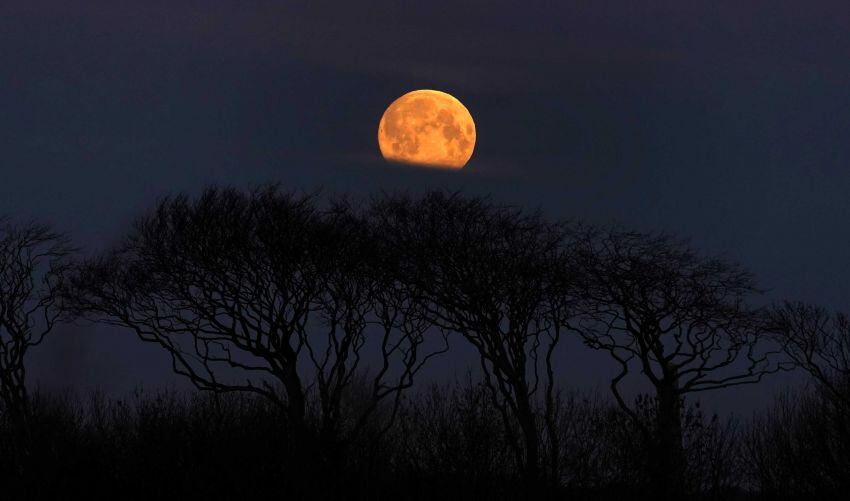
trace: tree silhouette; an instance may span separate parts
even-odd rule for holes
[[[59,298],[58,291],[69,267],[69,258],[72,250],[66,237],[51,230],[49,226],[35,223],[15,224],[4,218],[0,218],[0,403],[6,411],[18,417],[26,417],[29,401],[26,385],[26,373],[25,358],[31,347],[38,346],[64,316],[58,302]]]
[[[380,246],[395,250],[401,259],[394,265],[408,297],[415,298],[426,308],[435,325],[460,334],[477,350],[486,385],[502,418],[507,439],[526,480],[536,480],[541,473],[540,426],[546,427],[551,449],[556,451],[554,371],[552,357],[561,335],[561,319],[568,316],[565,312],[555,315],[555,309],[563,309],[561,296],[553,294],[555,265],[565,235],[560,227],[544,221],[539,213],[526,214],[518,210],[494,205],[486,199],[433,192],[417,200],[408,196],[389,196],[374,199],[371,217],[381,231]],[[542,403],[542,412],[538,412],[537,404]]]
[[[82,264],[67,294],[76,307],[97,321],[132,328],[142,340],[157,343],[170,354],[174,371],[189,378],[198,388],[218,392],[248,392],[261,395],[286,410],[294,444],[304,453],[305,439],[317,433],[326,445],[322,451],[333,449],[361,431],[382,400],[396,399],[434,352],[423,352],[424,326],[411,306],[388,296],[379,264],[385,259],[369,247],[362,220],[342,203],[321,212],[314,197],[283,194],[274,186],[244,194],[232,189],[207,189],[194,202],[185,195],[163,200],[152,214],[140,218],[124,242],[107,255]],[[362,352],[368,345],[377,350],[380,368],[373,372],[367,403],[355,409],[355,417],[344,415],[346,394],[361,369]],[[308,393],[317,388],[321,426],[319,430],[308,429]],[[378,326],[372,338],[369,326]]]
[[[750,499],[744,488],[757,485],[763,496],[779,499],[837,498],[846,491],[850,449],[850,319],[809,304],[788,302],[761,309],[748,304],[759,292],[752,276],[738,264],[700,255],[674,236],[549,222],[541,214],[498,205],[485,198],[433,192],[423,196],[379,195],[367,203],[284,193],[273,186],[250,191],[210,188],[194,199],[184,195],[164,199],[132,226],[122,241],[99,256],[71,265],[68,240],[43,225],[0,222],[0,409],[16,419],[0,419],[0,480],[24,493],[49,495],[101,482],[104,491],[161,479],[145,493],[216,491],[210,484],[251,482],[251,494],[287,492],[296,497],[383,497],[397,499],[476,495],[494,499],[560,495],[577,499],[619,499],[650,494],[655,498]],[[189,397],[166,392],[125,401],[101,396],[84,405],[73,399],[26,394],[24,357],[61,320],[76,315],[133,330],[142,340],[163,346],[175,371],[210,393]],[[704,415],[692,394],[760,381],[766,374],[794,366],[808,372],[817,384],[780,400],[741,430],[736,423]],[[612,401],[563,391],[556,383],[555,354],[562,337],[570,334],[610,356],[620,367],[611,379]],[[461,387],[440,387],[406,396],[427,363],[446,350],[454,334],[474,349],[481,372]],[[620,385],[634,375],[654,390],[627,402]],[[234,465],[233,459],[251,456],[253,463]]]
[[[739,266],[724,260],[700,257],[682,242],[670,236],[638,233],[618,229],[600,230],[590,228],[578,233],[569,273],[580,278],[574,293],[582,314],[579,322],[572,325],[591,348],[607,351],[621,369],[611,380],[610,387],[617,402],[638,424],[652,447],[649,464],[654,490],[673,500],[682,495],[684,459],[682,448],[682,408],[684,395],[757,382],[765,375],[778,369],[771,359],[772,351],[761,346],[763,330],[760,313],[747,305],[746,300],[759,292],[751,275]],[[654,389],[656,405],[654,427],[644,425],[619,391],[621,382],[632,372],[638,372]]]
[[[313,256],[321,282],[313,302],[320,325],[312,325],[313,333],[305,337],[304,346],[314,370],[320,405],[320,437],[325,448],[348,445],[339,438],[356,436],[386,397],[392,397],[388,417],[377,433],[384,434],[393,423],[399,408],[401,392],[413,385],[414,377],[429,359],[448,350],[445,332],[437,333],[438,346],[426,342],[425,333],[431,325],[421,305],[402,293],[401,285],[389,270],[394,268],[389,264],[399,258],[396,250],[375,247],[375,228],[370,227],[365,216],[345,200],[335,200],[323,215]],[[370,328],[376,340],[374,358],[379,362],[370,383],[370,396],[363,401],[347,403],[361,407],[355,413],[356,419],[348,424],[349,430],[341,430],[347,416],[343,415],[347,390],[353,385],[367,348]]]
[[[840,498],[850,486],[847,473],[850,468],[850,320],[845,314],[831,312],[824,308],[806,303],[787,301],[770,307],[767,317],[767,327],[792,366],[806,372],[815,383],[814,387],[781,395],[771,410],[757,417],[748,435],[747,446],[754,476],[758,485],[765,494],[778,499],[817,499]]]
[[[781,345],[783,350],[794,366],[802,369],[812,377],[850,417],[850,318],[841,313],[831,313],[824,308],[800,302],[786,302],[771,308],[769,315],[769,327]]]

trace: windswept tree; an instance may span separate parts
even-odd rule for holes
[[[767,374],[777,370],[765,342],[761,312],[749,306],[746,300],[760,292],[751,274],[738,265],[725,260],[699,256],[683,242],[667,235],[646,234],[615,229],[606,230],[586,229],[577,237],[568,273],[580,279],[574,292],[581,312],[580,321],[573,325],[589,347],[607,352],[618,364],[619,370],[609,384],[617,403],[638,425],[651,447],[649,479],[654,490],[672,499],[682,496],[684,464],[681,412],[685,395],[758,382]],[[654,424],[641,419],[620,392],[620,383],[631,374],[638,374],[654,388],[655,404]]]
[[[370,226],[364,214],[346,200],[334,200],[322,215],[313,256],[321,282],[313,301],[315,315],[319,322],[312,325],[313,334],[306,336],[304,344],[315,378],[313,384],[319,396],[320,413],[319,434],[325,447],[340,446],[340,436],[351,436],[365,426],[381,401],[392,395],[386,421],[378,432],[384,434],[393,422],[399,409],[401,392],[413,385],[414,377],[427,361],[448,350],[446,333],[438,331],[427,341],[425,335],[431,325],[422,306],[404,294],[400,282],[391,272],[393,262],[400,258],[396,249],[375,247],[375,228]],[[364,400],[362,395],[348,395],[349,391],[356,382],[365,357],[378,362],[366,384],[370,393]],[[345,416],[354,416],[355,420],[345,423]],[[376,341],[368,344],[370,336]]]
[[[824,308],[801,302],[786,302],[769,309],[769,328],[792,364],[808,373],[816,382],[833,400],[846,416],[850,418],[850,319],[846,314],[830,312]]]
[[[69,267],[69,258],[72,250],[66,237],[51,230],[47,225],[31,223],[17,224],[0,217],[0,398],[1,410],[20,416],[26,416],[29,400],[26,385],[26,356],[30,348],[39,345],[63,317],[63,312],[58,303],[59,298],[58,291]]]
[[[780,396],[770,409],[757,416],[749,429],[747,447],[753,477],[761,491],[772,499],[841,499],[850,488],[850,428],[850,319],[844,313],[832,312],[822,307],[801,302],[785,302],[769,308],[767,327],[791,366],[808,374],[814,384]]]
[[[396,273],[405,287],[404,295],[420,302],[436,326],[459,334],[477,350],[484,379],[504,424],[507,439],[526,480],[535,480],[541,475],[541,429],[545,429],[551,451],[557,451],[555,428],[555,400],[553,355],[562,333],[560,320],[568,316],[563,297],[553,293],[555,264],[561,252],[564,233],[560,226],[548,223],[537,213],[526,214],[519,210],[495,205],[485,198],[465,197],[434,192],[421,198],[390,196],[374,199],[371,218],[381,236],[375,240],[383,249],[394,249],[401,258],[394,263]]]
[[[320,211],[316,198],[282,193],[274,186],[246,194],[233,189],[208,189],[194,201],[184,195],[162,200],[154,212],[139,219],[123,243],[106,255],[83,263],[68,290],[69,300],[94,320],[133,329],[140,339],[158,344],[170,354],[174,371],[189,378],[198,388],[218,392],[251,392],[265,397],[285,410],[296,445],[311,436],[339,444],[359,432],[384,399],[397,399],[430,355],[424,352],[424,324],[416,321],[417,311],[387,296],[380,265],[393,257],[377,255],[369,244],[362,219],[342,203]],[[365,405],[358,406],[355,417],[344,415],[345,396],[365,369],[365,351],[377,353]],[[318,393],[320,430],[308,427],[308,396],[315,389]]]

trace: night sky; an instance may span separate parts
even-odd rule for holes
[[[850,308],[850,33],[850,3],[842,1],[713,1],[709,2],[553,1],[228,1],[4,0],[0,9],[0,212],[22,219],[40,218],[69,233],[88,254],[114,242],[132,219],[164,195],[184,190],[194,193],[211,184],[253,185],[279,181],[284,188],[367,194],[382,190],[460,189],[531,208],[541,206],[551,217],[620,223],[646,230],[670,230],[689,237],[699,250],[736,259],[756,273],[769,299],[805,299],[833,308]],[[167,354],[138,341],[129,331],[83,325],[63,327],[33,352],[31,376],[45,388],[75,387],[125,393],[136,385],[185,384],[171,376]],[[452,172],[386,164],[380,157],[375,135],[382,112],[397,96],[424,87],[450,92],[464,103],[476,121],[478,139],[472,159],[463,171]],[[605,390],[606,355],[590,356],[577,344],[565,346],[560,368],[563,384]],[[784,375],[764,384],[705,396],[722,411],[748,412],[765,404],[779,385],[798,380]],[[438,372],[450,378],[475,359],[445,360]]]

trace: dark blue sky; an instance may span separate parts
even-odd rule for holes
[[[275,181],[292,188],[367,193],[377,190],[444,188],[494,194],[499,201],[543,208],[553,217],[570,217],[680,232],[708,253],[728,255],[754,270],[771,298],[798,298],[850,309],[850,29],[850,3],[835,1],[588,2],[452,1],[301,2],[293,1],[67,1],[4,0],[0,14],[0,213],[45,219],[72,233],[77,243],[90,251],[110,244],[131,219],[165,194],[221,182],[242,186]],[[447,172],[385,165],[376,145],[377,122],[387,105],[399,95],[417,88],[435,88],[456,95],[472,113],[479,130],[475,154],[463,172]],[[140,382],[151,385],[170,380],[166,360],[155,348],[138,343],[129,333],[81,326],[64,328],[35,353],[34,376],[46,387],[74,384],[122,392]],[[566,350],[562,369],[565,381],[589,387],[604,381],[603,360]],[[717,395],[723,409],[747,410],[762,403],[781,380],[772,384]]]

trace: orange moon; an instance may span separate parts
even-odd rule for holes
[[[381,153],[387,161],[432,167],[451,169],[460,169],[464,167],[472,155],[476,139],[475,125],[467,108],[457,99],[449,94],[434,90],[415,90],[396,99],[385,111],[380,121],[378,131],[378,141]]]

